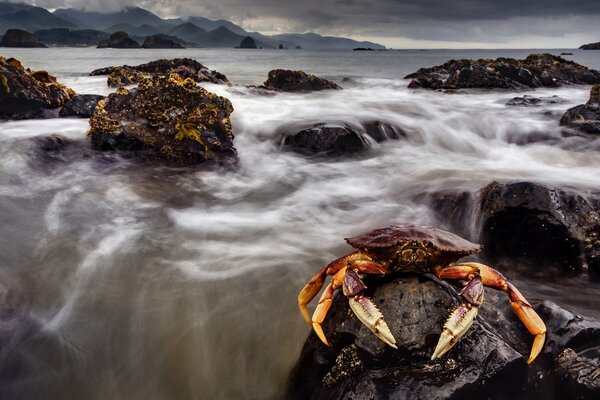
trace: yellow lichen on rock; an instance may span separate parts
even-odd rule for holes
[[[112,119],[109,114],[105,109],[106,100],[104,99],[99,101],[89,122],[91,127],[89,134],[91,135],[93,131],[114,132],[118,131],[120,127],[119,122]]]

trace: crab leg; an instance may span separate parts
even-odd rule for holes
[[[535,336],[530,355],[528,359],[528,364],[532,363],[542,350],[545,340],[546,326],[540,317],[533,309],[529,303],[513,284],[507,282],[505,277],[498,271],[488,266],[479,263],[469,262],[443,268],[439,268],[435,272],[439,279],[472,279],[477,276],[481,277],[483,285],[504,291],[510,299],[512,308],[515,313],[531,334]]]
[[[452,348],[459,339],[468,331],[477,315],[479,306],[482,304],[484,296],[484,289],[480,277],[475,277],[464,287],[460,294],[463,299],[462,304],[456,307],[451,313],[443,328],[440,338],[431,358],[432,361],[443,355]]]
[[[325,289],[313,314],[312,319],[312,327],[321,341],[329,347],[329,344],[323,331],[321,325],[331,305],[333,295],[338,288],[342,287],[344,276],[348,267],[344,267],[337,272]]]

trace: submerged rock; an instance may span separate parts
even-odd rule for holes
[[[185,47],[179,43],[178,43],[173,40],[163,36],[164,35],[152,35],[146,37],[144,42],[141,47],[147,49],[151,48],[158,49],[166,49],[171,48],[178,49],[182,49]]]
[[[576,106],[567,110],[560,120],[560,125],[590,134],[600,134],[600,85],[597,84],[592,86],[590,93],[590,98],[586,104]]]
[[[125,49],[140,48],[139,43],[129,37],[127,33],[122,31],[118,31],[110,35],[108,39],[101,40],[98,44],[97,48],[118,48]]]
[[[269,71],[268,78],[263,84],[265,87],[277,89],[288,92],[309,91],[317,91],[329,89],[342,89],[338,85],[331,81],[300,71],[278,69]]]
[[[122,88],[98,103],[90,122],[90,136],[93,148],[99,150],[118,150],[127,151],[145,159],[161,159],[177,165],[190,165],[208,161],[237,162],[237,153],[233,143],[233,135],[229,117],[233,109],[229,100],[201,88],[191,78],[183,79],[179,74],[173,73],[169,76],[153,76],[140,82],[138,87],[129,91]]]
[[[525,95],[521,97],[516,97],[508,101],[505,105],[514,106],[531,106],[535,107],[545,105],[567,103],[567,100],[557,96],[556,95],[548,97],[536,97],[528,95]]]
[[[119,87],[134,84],[139,82],[145,77],[151,75],[168,75],[174,72],[178,74],[183,78],[190,78],[196,82],[209,82],[218,84],[229,83],[229,81],[225,75],[213,70],[210,70],[196,60],[185,58],[178,58],[174,59],[161,59],[135,66],[131,66],[127,65],[107,67],[94,70],[90,74],[91,76],[108,75],[108,86],[113,87]]]
[[[61,107],[75,95],[74,91],[58,82],[55,77],[44,71],[33,71],[24,68],[18,60],[12,58],[8,59],[0,57],[0,118],[20,119],[33,118],[45,118],[57,116],[59,107]]]
[[[428,68],[421,68],[417,72],[407,75],[404,79],[412,79],[408,88],[418,88],[451,90],[463,88],[487,88],[518,89],[544,87],[555,87],[565,84],[589,84],[600,83],[600,72],[551,54],[532,54],[523,60],[502,57],[495,59],[463,60],[451,60],[441,65]]]
[[[38,41],[37,37],[33,34],[27,31],[19,29],[8,29],[3,36],[0,42],[0,47],[6,47],[29,48],[46,48],[46,45]]]
[[[106,97],[101,95],[87,94],[83,94],[81,95],[75,95],[72,99],[68,101],[60,111],[59,116],[62,117],[73,117],[88,118],[92,116],[95,109],[99,101]]]

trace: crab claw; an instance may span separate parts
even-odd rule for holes
[[[478,307],[483,301],[484,294],[483,290],[483,286],[480,278],[475,278],[468,283],[460,294],[463,299],[463,303],[455,308],[451,313],[444,326],[437,345],[431,358],[432,361],[443,355],[450,350],[465,333],[466,333],[473,323],[478,313]]]
[[[366,326],[381,340],[385,343],[397,350],[396,341],[384,319],[382,314],[370,298],[358,295],[360,296],[349,297],[349,304],[352,310],[359,320]]]

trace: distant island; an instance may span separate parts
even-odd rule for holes
[[[600,50],[600,42],[595,43],[585,44],[579,47],[579,49],[590,50]]]
[[[252,39],[257,48],[278,49],[350,49],[359,48],[386,49],[381,44],[365,41],[359,41],[340,37],[324,36],[314,33],[294,33],[274,35],[264,35],[258,32],[249,32],[228,20],[213,20],[199,16],[170,19],[164,19],[141,7],[127,7],[118,12],[104,13],[85,11],[72,8],[58,9],[52,12],[42,7],[16,3],[0,2],[0,35],[4,35],[9,29],[18,29],[30,34],[24,44],[33,43],[33,39],[41,44],[51,46],[95,46],[104,47],[112,34],[119,33],[124,43],[114,43],[119,46],[158,48],[180,48],[184,47],[225,48],[241,47],[242,42],[248,37]],[[127,34],[129,40],[123,39],[122,33]],[[146,46],[142,45],[151,37]],[[10,43],[17,43],[11,39]]]

